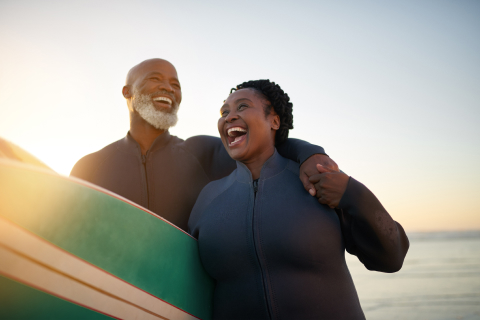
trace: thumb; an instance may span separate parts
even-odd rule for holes
[[[301,179],[303,185],[306,191],[309,192],[310,195],[315,196],[316,194],[316,190],[313,184],[309,181],[309,177],[306,175],[302,175],[300,179]]]
[[[333,170],[327,167],[320,165],[322,164],[317,164],[316,166],[318,171],[321,173],[331,172],[335,172]]]

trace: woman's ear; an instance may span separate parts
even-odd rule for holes
[[[274,130],[278,130],[280,127],[280,119],[278,115],[276,114],[274,114],[272,120],[271,124],[271,128]]]

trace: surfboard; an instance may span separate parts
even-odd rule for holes
[[[52,170],[45,164],[37,158],[24,150],[13,143],[0,137],[0,159],[9,159],[24,163],[24,164],[28,164],[40,167],[45,169]]]
[[[97,186],[78,179],[66,177],[44,168],[29,166],[16,161],[0,159],[0,319],[211,319],[214,282],[203,268],[199,257],[197,241],[182,230],[144,208],[130,201]]]

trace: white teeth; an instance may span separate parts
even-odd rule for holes
[[[172,100],[166,97],[157,97],[152,100],[157,101],[165,101],[170,104],[172,104]]]
[[[227,130],[227,134],[231,137],[234,136],[230,133],[234,131],[244,132],[248,132],[244,129],[239,127],[233,127],[235,128],[231,128]]]

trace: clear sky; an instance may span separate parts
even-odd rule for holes
[[[267,78],[278,83],[289,94],[294,105],[294,127],[290,136],[321,145],[343,170],[365,184],[377,195],[391,215],[409,231],[480,229],[480,1],[248,1],[44,1],[0,0],[0,136],[26,149],[60,173],[67,174],[79,158],[123,137],[128,132],[128,111],[121,91],[127,71],[134,65],[146,59],[156,57],[167,59],[176,66],[182,86],[183,98],[179,114],[179,124],[170,131],[183,139],[199,134],[218,135],[216,127],[220,108],[230,89],[242,81]]]

